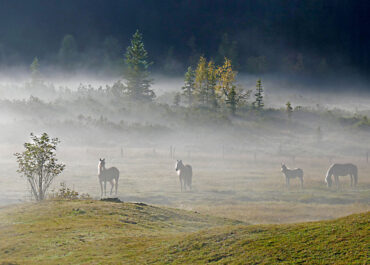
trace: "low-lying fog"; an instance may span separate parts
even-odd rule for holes
[[[30,86],[30,76],[21,72],[8,70],[0,74],[0,154],[2,171],[0,177],[0,205],[26,200],[28,195],[26,182],[16,173],[17,167],[13,153],[23,151],[23,143],[29,140],[29,133],[39,134],[46,132],[62,141],[57,151],[60,158],[67,166],[67,170],[53,183],[56,190],[61,181],[81,192],[86,192],[97,198],[100,194],[97,178],[97,164],[100,157],[105,157],[108,166],[117,166],[121,171],[119,197],[123,199],[195,209],[218,213],[220,208],[214,209],[215,201],[224,202],[228,205],[260,201],[266,201],[267,205],[285,200],[286,191],[283,177],[280,171],[280,163],[284,162],[291,167],[304,167],[310,196],[315,197],[315,189],[325,189],[324,174],[331,162],[352,162],[360,165],[360,194],[345,203],[363,203],[369,205],[369,184],[366,156],[370,149],[370,130],[365,116],[370,116],[370,98],[362,85],[345,87],[345,82],[336,90],[340,82],[319,86],[276,76],[262,76],[262,83],[265,90],[265,110],[263,114],[247,109],[232,116],[221,110],[216,112],[187,108],[185,103],[173,106],[174,95],[182,90],[183,78],[153,75],[153,88],[157,96],[154,103],[146,104],[133,102],[115,95],[108,90],[119,78],[82,73],[78,74],[49,74],[43,76],[43,85],[39,87]],[[183,159],[185,163],[192,163],[194,170],[194,191],[190,193],[179,193],[179,184],[174,168],[175,159]],[[240,75],[239,83],[248,89],[254,90],[257,76]],[[322,216],[308,216],[309,220],[334,217],[335,213],[326,214],[324,209]],[[294,110],[289,118],[285,108],[289,100]],[[286,221],[306,220],[302,217],[281,220]],[[295,197],[286,201],[291,204],[299,200]],[[327,204],[324,198],[321,202],[313,198],[312,202]],[[254,101],[254,91],[247,103]],[[353,212],[357,210],[352,208],[345,212]],[[174,153],[170,157],[171,147]],[[266,222],[274,222],[275,218]]]

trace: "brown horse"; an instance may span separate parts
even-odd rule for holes
[[[188,187],[191,191],[192,187],[192,167],[189,165],[184,165],[182,162],[182,160],[177,160],[175,169],[177,173],[179,176],[179,178],[181,186],[181,191],[183,191],[183,187],[186,192],[186,187]]]

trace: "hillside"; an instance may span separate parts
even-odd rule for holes
[[[118,203],[91,201],[49,201],[39,204],[25,204],[0,208],[0,264],[113,264],[144,263],[198,263],[202,264],[211,262],[228,263],[264,263],[269,264],[278,262],[289,263],[293,261],[300,263],[340,263],[347,264],[354,262],[364,265],[368,257],[370,212],[347,217],[336,220],[288,225],[248,225],[235,221],[203,215],[199,213],[132,203]]]

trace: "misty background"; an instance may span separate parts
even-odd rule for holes
[[[57,155],[68,167],[53,185],[54,190],[62,180],[77,190],[98,197],[97,164],[100,158],[106,158],[108,167],[115,166],[122,170],[118,196],[125,201],[139,201],[221,214],[234,205],[246,212],[252,204],[263,213],[266,206],[271,212],[277,204],[287,210],[285,220],[272,217],[265,222],[279,222],[328,218],[368,208],[370,132],[369,61],[370,27],[367,15],[370,10],[368,1],[269,0],[261,1],[150,1],[100,1],[96,0],[84,1],[10,1],[0,0],[0,164],[3,169],[0,178],[0,205],[29,199],[25,181],[16,174],[17,165],[13,153],[21,151],[31,132],[38,134],[45,132],[61,140]],[[217,67],[222,65],[225,57],[231,59],[233,69],[238,72],[236,83],[251,94],[232,114],[225,103],[215,108],[205,105],[189,105],[182,94],[184,75],[190,65],[196,69],[201,56],[214,61]],[[148,102],[136,101],[121,92],[127,81],[126,49],[137,29],[141,32],[150,63],[150,77],[154,81],[150,87],[156,96]],[[327,169],[333,162],[352,162],[359,165],[359,190],[346,190],[340,194],[325,190],[324,176]],[[302,167],[305,171],[306,191],[286,190],[280,166],[283,161],[290,167]],[[194,192],[179,194],[179,182],[173,165],[178,158],[194,167]],[[264,107],[258,110],[254,107],[256,83],[259,78],[262,82]],[[300,216],[295,216],[290,205],[297,203]]]

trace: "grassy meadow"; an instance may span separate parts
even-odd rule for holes
[[[278,263],[289,264],[293,263],[308,264],[364,264],[368,261],[369,231],[369,212],[346,217],[336,220],[286,225],[252,225],[228,219],[213,217],[193,212],[162,207],[157,207],[139,203],[120,203],[77,200],[79,201],[47,201],[36,204],[31,203],[0,208],[0,264],[183,264],[203,264],[207,263],[230,264],[269,264]]]

